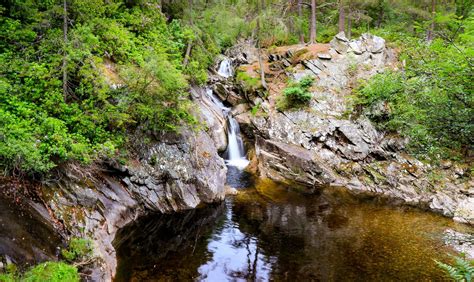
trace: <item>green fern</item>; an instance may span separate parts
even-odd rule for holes
[[[435,260],[438,266],[445,271],[448,276],[458,282],[471,282],[474,276],[474,261],[469,261],[461,257],[451,256],[455,259],[455,264],[453,265],[446,264]]]

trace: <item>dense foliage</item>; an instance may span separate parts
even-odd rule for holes
[[[76,0],[67,2],[67,40],[63,39],[64,34],[62,1],[11,1],[1,7],[0,32],[0,68],[0,166],[7,172],[46,172],[61,162],[72,160],[88,163],[101,156],[114,154],[117,148],[123,144],[126,130],[138,127],[149,130],[174,130],[183,121],[192,121],[192,117],[187,113],[185,100],[187,83],[181,64],[183,60],[180,43],[186,39],[185,29],[176,24],[168,25],[158,6],[141,3]]]
[[[389,0],[318,0],[313,18],[308,1],[258,0],[110,0],[6,0],[0,7],[0,168],[6,173],[42,175],[64,162],[73,161],[87,164],[102,158],[127,153],[128,132],[138,130],[146,131],[177,130],[183,123],[195,123],[188,110],[187,88],[189,84],[204,84],[207,79],[207,70],[221,52],[241,39],[253,38],[258,46],[266,47],[307,41],[313,28],[318,42],[326,42],[343,29],[349,37],[371,30],[389,39],[408,41],[403,47],[407,65],[403,83],[397,74],[386,75],[403,84],[394,97],[411,106],[405,111],[399,102],[389,101],[395,109],[390,120],[382,125],[389,129],[399,129],[411,136],[428,152],[444,143],[449,148],[460,148],[472,141],[472,89],[470,85],[472,67],[472,17],[467,20],[473,1],[443,1],[444,5],[432,5],[437,1]],[[296,102],[308,95],[294,88]],[[403,124],[415,114],[416,127]],[[426,37],[439,38],[430,45],[424,44]],[[366,90],[364,95],[378,101],[377,95]],[[252,87],[259,84],[241,75]],[[423,85],[423,91],[413,91],[418,85]],[[442,120],[450,120],[449,125],[443,124]],[[375,80],[371,87],[379,85]]]
[[[74,266],[67,264],[63,262],[46,262],[35,266],[23,274],[19,274],[15,272],[11,272],[6,274],[0,274],[0,282],[15,282],[19,281],[24,282],[41,282],[45,281],[56,282],[76,282],[80,281],[80,277],[78,273],[78,269]]]
[[[398,131],[410,138],[413,151],[421,155],[452,157],[462,154],[468,154],[474,143],[474,108],[473,81],[474,51],[473,46],[474,18],[472,15],[468,20],[456,22],[458,26],[455,30],[462,30],[462,33],[454,34],[449,41],[439,38],[428,44],[418,39],[406,36],[400,44],[402,51],[400,57],[406,64],[402,72],[388,72],[378,75],[362,86],[359,92],[359,102],[368,108],[369,116],[378,123],[381,128],[393,131]],[[387,110],[381,111],[381,106]]]

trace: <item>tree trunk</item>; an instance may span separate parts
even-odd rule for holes
[[[352,22],[350,15],[349,13],[349,16],[347,20],[348,23],[346,35],[349,40],[351,39]]]
[[[189,40],[185,54],[185,56],[183,62],[183,66],[186,67],[189,61],[190,56],[193,42],[192,39],[189,39]],[[189,0],[188,2],[189,4],[189,22],[190,26],[193,26],[193,0]]]
[[[377,28],[380,28],[383,20],[384,14],[383,0],[379,0],[379,5],[378,9],[379,8],[377,20],[376,25]]]
[[[347,16],[347,30],[346,35],[349,40],[351,39],[352,23],[352,3],[349,3],[349,12]]]
[[[339,15],[338,28],[339,32],[341,32],[345,30],[345,9],[342,0],[340,0],[339,3]]]
[[[436,0],[432,0],[431,3],[432,22],[431,23],[428,29],[427,34],[427,41],[430,42],[433,40],[434,36],[435,23],[436,9]]]
[[[257,1],[257,20],[256,24],[257,44],[257,52],[260,71],[260,76],[262,87],[265,89],[267,89],[265,78],[264,66],[261,53],[260,38],[260,5]]]
[[[314,44],[316,41],[316,0],[311,0],[311,14],[310,33],[310,44]]]
[[[298,20],[299,36],[299,40],[300,44],[304,44],[305,43],[304,32],[302,27],[303,13],[303,2],[302,0],[298,0]]]
[[[64,49],[62,69],[63,75],[63,92],[64,100],[66,100],[68,90],[67,89],[68,78],[67,71],[67,49],[66,51],[68,39],[67,37],[68,27],[67,21],[68,23],[67,16],[67,4],[66,0],[63,0],[63,39]]]
[[[190,39],[188,43],[185,55],[183,62],[183,66],[186,67],[189,61],[189,60],[191,53],[191,52],[193,41]]]

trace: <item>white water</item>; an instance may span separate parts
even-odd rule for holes
[[[213,92],[212,89],[206,89],[206,94],[217,107],[222,111],[223,115],[227,117],[228,123],[228,146],[225,154],[227,158],[226,163],[227,165],[235,167],[239,169],[244,169],[249,163],[245,156],[245,151],[242,139],[240,133],[240,128],[238,123],[229,113],[231,109],[225,106]]]
[[[214,93],[212,89],[208,88],[206,90],[207,97],[208,96],[211,100],[222,112],[224,116],[227,116],[231,109],[230,108],[225,106],[222,102]]]
[[[227,157],[226,163],[227,165],[236,167],[240,169],[244,169],[249,163],[245,156],[245,152],[243,142],[240,135],[240,128],[238,123],[233,117],[229,116],[228,119],[229,128],[228,129],[228,145],[226,153]]]
[[[232,68],[230,59],[226,58],[222,60],[219,67],[218,72],[219,75],[225,78],[231,77],[233,74],[233,70]]]

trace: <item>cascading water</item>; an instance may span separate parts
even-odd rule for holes
[[[240,169],[244,169],[249,163],[245,156],[245,151],[242,139],[240,133],[240,128],[238,123],[229,113],[231,109],[225,106],[213,92],[211,88],[206,89],[206,94],[210,99],[222,112],[225,117],[227,117],[228,127],[228,145],[227,149],[225,153],[226,158],[226,164]],[[233,70],[229,59],[225,58],[221,63],[218,72],[218,74],[225,78],[227,78],[233,75]]]
[[[222,112],[225,117],[227,117],[228,127],[228,145],[227,149],[225,153],[227,165],[237,167],[238,169],[242,169],[246,167],[249,162],[245,156],[245,151],[242,139],[240,133],[240,128],[238,123],[229,113],[231,109],[223,104],[215,95],[212,90],[213,89],[206,89],[206,93],[209,98]]]
[[[218,72],[219,75],[225,78],[231,77],[233,74],[233,70],[232,68],[230,59],[226,58],[222,60],[219,67]]]
[[[245,156],[245,152],[243,142],[240,133],[240,128],[238,122],[232,117],[228,115],[228,145],[226,153],[227,158],[226,163],[230,166],[234,166],[240,169],[245,168],[249,163]]]
[[[212,89],[208,88],[206,90],[207,97],[208,96],[212,102],[213,103],[220,109],[225,117],[227,116],[231,109],[230,108],[225,106],[219,98],[214,94]]]

